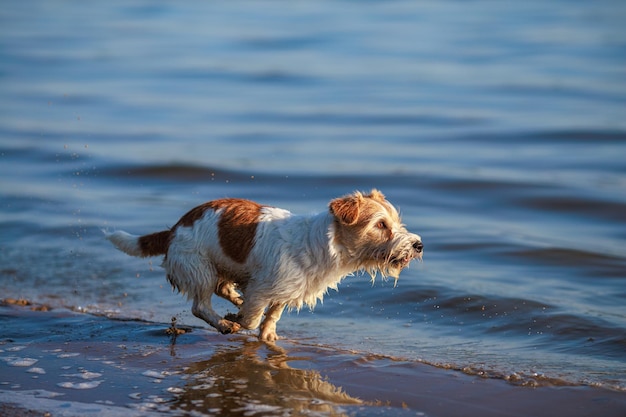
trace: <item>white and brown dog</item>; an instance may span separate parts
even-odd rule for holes
[[[337,289],[337,285],[345,276],[358,271],[367,271],[374,277],[377,272],[397,279],[401,271],[415,258],[421,259],[423,247],[420,236],[408,232],[402,223],[398,212],[379,191],[373,190],[367,196],[359,192],[332,200],[327,211],[316,215],[298,216],[283,209],[261,205],[252,201],[230,198],[211,201],[190,210],[171,229],[143,236],[136,236],[120,231],[105,235],[119,249],[130,255],[143,257],[165,255],[162,265],[172,286],[193,300],[192,313],[223,333],[234,333],[242,328],[255,329],[260,325],[260,339],[269,342],[277,340],[276,325],[285,307],[299,309],[305,304],[313,308],[329,288]],[[239,312],[222,318],[211,306],[211,297],[214,293],[230,301],[239,308]]]

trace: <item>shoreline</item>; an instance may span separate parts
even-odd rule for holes
[[[177,415],[182,411],[210,415],[280,415],[288,410],[329,415],[383,415],[391,410],[398,415],[449,416],[552,416],[558,414],[572,416],[623,416],[626,412],[626,393],[588,386],[523,387],[501,379],[490,379],[420,363],[284,340],[272,345],[258,342],[256,337],[243,335],[226,336],[201,328],[183,328],[172,334],[172,325],[140,321],[115,319],[6,301],[0,302],[0,319],[3,331],[0,341],[0,410],[10,410],[12,415],[36,416],[115,415],[132,411],[142,414],[153,413]]]

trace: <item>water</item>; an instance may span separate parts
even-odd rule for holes
[[[425,259],[403,272],[397,286],[379,279],[372,285],[367,276],[349,277],[312,312],[285,314],[277,330],[287,338],[420,362],[526,385],[594,385],[626,391],[626,150],[626,8],[620,1],[580,2],[388,2],[384,3],[324,2],[286,4],[282,2],[187,3],[143,2],[7,2],[0,11],[0,290],[3,298],[20,298],[92,313],[167,322],[175,315],[182,324],[201,325],[190,313],[190,305],[168,287],[158,260],[133,259],[115,250],[103,239],[101,228],[147,233],[172,226],[185,211],[204,201],[225,196],[250,198],[301,213],[324,211],[329,200],[357,189],[380,188],[401,210],[408,229],[424,237]]]

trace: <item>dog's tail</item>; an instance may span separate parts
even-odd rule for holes
[[[167,230],[142,236],[132,235],[123,231],[117,231],[111,233],[104,231],[105,237],[115,245],[115,247],[131,256],[144,257],[163,255],[167,253],[171,237],[171,230]]]

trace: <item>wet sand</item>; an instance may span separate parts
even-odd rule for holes
[[[3,302],[0,306],[0,411],[1,415],[36,416],[86,416],[179,415],[286,415],[314,414],[331,415],[382,415],[465,416],[626,416],[626,393],[590,387],[522,387],[503,380],[483,378],[416,362],[339,350],[317,344],[316,340],[282,340],[275,345],[261,344],[251,335],[222,336],[208,329],[178,327],[179,332],[171,332],[173,325],[88,315],[61,309],[53,309]]]

